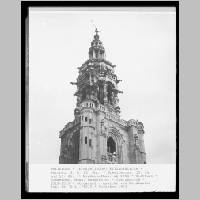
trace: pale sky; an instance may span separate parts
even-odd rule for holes
[[[147,157],[147,164],[175,164],[176,160],[176,18],[175,11],[168,12],[158,11],[151,12],[131,11],[78,11],[74,12],[70,11],[34,11],[29,12],[29,84],[29,159],[31,164],[59,164],[60,144],[59,131],[69,122],[74,120],[74,111],[76,104],[76,97],[72,95],[76,92],[76,86],[71,85],[70,82],[75,82],[78,75],[78,68],[89,58],[88,51],[95,33],[95,29],[91,22],[92,19],[99,30],[100,39],[106,51],[106,59],[116,65],[115,72],[119,79],[123,80],[118,84],[119,90],[123,90],[123,94],[119,94],[119,105],[121,109],[121,118],[125,120],[136,119],[144,123],[145,134],[144,138]]]

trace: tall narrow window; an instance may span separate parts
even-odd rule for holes
[[[89,119],[89,123],[91,124],[91,121],[93,120]]]
[[[87,122],[87,117],[85,117],[85,122]]]
[[[85,137],[85,144],[87,144],[87,137]]]
[[[109,153],[113,153],[116,152],[116,144],[112,137],[109,137],[107,141],[107,150]]]
[[[91,148],[91,139],[89,139],[89,145]]]

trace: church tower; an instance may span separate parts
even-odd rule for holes
[[[114,68],[117,67],[107,60],[105,50],[96,29],[96,33],[89,49],[89,59],[79,68],[79,75],[76,82],[71,82],[72,85],[76,85],[77,89],[74,95],[77,96],[76,108],[74,110],[74,120],[70,122],[60,131],[59,136],[61,139],[61,146],[60,151],[59,164],[146,164],[146,156],[144,142],[144,128],[143,123],[133,119],[126,121],[120,118],[119,95],[122,91],[118,90],[118,84],[120,81],[117,77]]]

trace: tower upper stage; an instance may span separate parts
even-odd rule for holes
[[[91,47],[89,49],[89,59],[80,67],[78,67],[79,71],[79,75],[76,82],[71,82],[71,84],[77,85],[77,91],[74,95],[78,97],[77,102],[77,107],[79,107],[80,103],[85,100],[91,100],[95,102],[95,103],[99,103],[105,105],[109,104],[111,106],[119,113],[118,98],[118,93],[122,93],[118,88],[118,84],[120,80],[118,80],[114,68],[117,67],[105,59],[105,50],[102,43],[99,39],[98,31],[96,29],[96,35],[94,35],[94,39],[91,43]]]

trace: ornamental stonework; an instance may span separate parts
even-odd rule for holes
[[[77,98],[76,107],[74,110],[74,119],[72,122],[68,122],[63,129],[58,133],[61,140],[61,144],[59,160],[59,164],[146,164],[146,156],[144,142],[144,128],[143,123],[133,119],[127,121],[120,118],[119,95],[124,93],[117,88],[120,81],[115,73],[115,68],[116,66],[106,59],[105,49],[96,29],[96,33],[89,49],[89,59],[84,62],[78,69],[78,76],[75,82],[70,82],[77,87],[76,91],[74,94]]]

